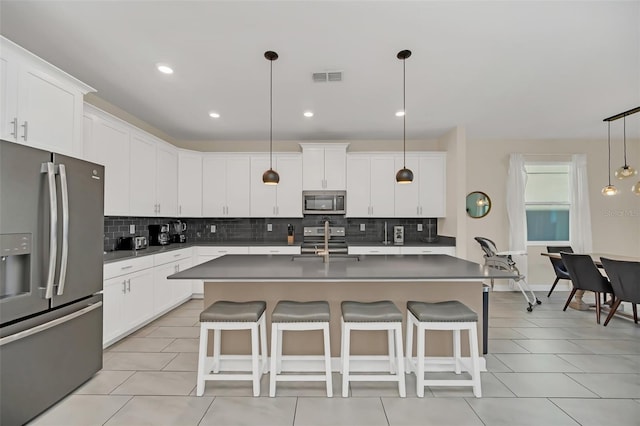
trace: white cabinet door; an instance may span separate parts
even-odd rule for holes
[[[154,280],[154,276],[152,268],[125,276],[127,280],[127,291],[124,298],[123,309],[124,329],[129,330],[133,329],[152,317],[154,308],[154,298],[153,294]]]
[[[302,211],[302,159],[300,155],[285,156],[280,154],[277,158],[277,170],[280,175],[280,182],[276,188],[276,210],[277,216],[291,218],[303,216]]]
[[[122,309],[123,309],[123,298],[126,293],[126,277],[118,277],[104,281],[103,288],[103,344],[109,344],[120,335],[124,332],[124,325]]]
[[[401,254],[414,255],[423,255],[440,254],[444,254],[454,256],[456,251],[455,247],[447,247],[443,246],[433,247],[425,247],[415,246],[413,247],[401,247],[400,250]]]
[[[203,171],[202,175],[203,189],[202,193],[203,213],[203,217],[220,217],[225,216],[226,212],[226,159],[215,156],[207,156],[203,158]]]
[[[250,180],[251,176],[250,169],[250,157],[247,155],[240,157],[232,157],[227,159],[226,177],[227,195],[227,216],[234,217],[250,217]]]
[[[0,51],[0,137],[5,140],[16,142],[18,141],[18,117],[17,106],[18,84],[18,65],[16,61],[11,61],[4,51]]]
[[[193,289],[193,284],[192,280],[169,280],[172,287],[173,297],[174,304],[185,300],[191,297]],[[191,258],[187,258],[189,259],[184,259],[177,262],[177,272],[185,270],[189,268],[194,264]]]
[[[350,246],[348,249],[348,254],[352,255],[396,255],[400,254],[400,247],[396,246]]]
[[[130,144],[130,215],[135,216],[157,216],[156,186],[156,146],[155,142],[145,135],[139,132],[135,131],[131,133]]]
[[[114,118],[92,110],[85,114],[85,126],[90,126],[90,129],[85,129],[84,148],[84,159],[104,165],[105,169],[104,196],[104,216],[127,216],[131,213],[129,208],[130,198],[130,170],[129,141],[130,135],[129,128]]]
[[[193,153],[180,151],[178,155],[178,215],[182,217],[202,217],[202,155],[199,153]]]
[[[349,156],[347,160],[347,182],[346,213],[346,217],[368,217],[371,213],[370,190],[370,160],[368,156],[361,156]]]
[[[324,169],[325,189],[330,190],[346,190],[346,147],[341,146],[339,147],[329,147],[325,148],[324,163]]]
[[[323,147],[310,147],[306,144],[303,148],[303,190],[321,190],[325,189],[325,151]]]
[[[395,197],[395,189],[397,185],[395,179],[395,166],[394,159],[391,157],[376,156],[371,158],[370,169],[370,193],[371,217],[393,217],[395,213],[394,203]]]
[[[420,173],[419,168],[420,164],[419,159],[407,154],[406,163],[406,167],[413,171],[414,175],[414,181],[409,184],[395,184],[395,217],[402,217],[407,218],[416,217],[420,217],[419,200],[420,189],[419,186],[419,177]],[[395,169],[400,170],[403,166],[403,159],[401,156],[396,158],[395,163]]]
[[[173,281],[167,279],[168,276],[177,272],[177,262],[172,262],[154,268],[153,304],[153,314],[157,315],[170,309],[174,303],[173,291],[172,287],[174,283]]]
[[[281,179],[279,185],[265,185],[262,180],[262,175],[269,167],[270,162],[268,156],[252,156],[250,160],[250,213],[251,217],[273,217],[277,215],[276,208],[276,192],[278,188],[284,181],[280,173]],[[281,173],[278,167],[274,163],[274,169]]]
[[[158,143],[156,149],[157,160],[156,181],[156,196],[158,207],[157,215],[164,217],[174,217],[178,215],[178,206],[177,202],[178,196],[178,155],[176,149]]]
[[[418,179],[420,195],[420,216],[433,218],[446,216],[446,158],[442,155],[422,156],[419,161],[420,163]]]
[[[248,248],[249,254],[270,255],[299,255],[301,252],[300,246],[251,246]]]

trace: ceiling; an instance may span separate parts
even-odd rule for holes
[[[456,126],[465,126],[468,140],[503,139],[594,139],[607,137],[604,118],[640,105],[640,2],[522,1],[501,2],[415,1],[56,1],[0,0],[0,30],[3,35],[97,89],[99,97],[159,129],[177,141],[215,141],[264,140],[269,138],[269,64],[263,52],[274,49],[281,57],[273,63],[273,140],[367,140],[402,139],[402,119],[394,115],[402,107],[402,62],[395,57],[399,50],[410,49],[414,53],[406,62],[406,139],[433,139]],[[312,72],[343,71],[342,82],[313,83]],[[640,138],[640,113],[627,119],[627,138]],[[169,63],[175,71],[171,76],[157,72],[156,63]],[[621,122],[612,123],[612,135],[621,133]],[[315,117],[302,117],[305,110],[313,110]],[[219,112],[220,119],[209,118],[209,111]]]

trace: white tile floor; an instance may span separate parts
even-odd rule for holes
[[[614,319],[606,328],[596,324],[594,311],[561,310],[568,293],[555,292],[550,299],[542,296],[544,302],[531,313],[527,313],[520,293],[490,293],[489,353],[486,357],[488,371],[482,374],[483,398],[476,399],[469,388],[426,388],[424,400],[416,398],[415,377],[407,375],[407,399],[398,398],[396,384],[355,382],[351,385],[350,398],[325,398],[324,383],[283,383],[278,385],[278,398],[268,398],[268,374],[263,377],[261,398],[252,398],[250,382],[208,382],[204,397],[195,397],[198,340],[198,316],[203,307],[201,300],[191,300],[104,352],[104,369],[79,389],[33,421],[33,425],[292,425],[568,425],[638,425],[640,421],[640,326],[626,319]],[[340,374],[334,373],[334,395],[340,395]]]

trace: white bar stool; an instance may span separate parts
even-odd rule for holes
[[[343,301],[341,305],[342,310],[341,327],[342,332],[341,357],[342,389],[342,397],[348,397],[349,381],[397,381],[400,398],[406,396],[405,382],[404,361],[402,345],[402,314],[392,301],[378,301],[369,303],[350,301]],[[388,354],[390,375],[372,374],[350,374],[350,335],[352,330],[387,330],[388,338]]]
[[[409,301],[407,307],[406,357],[409,367],[409,372],[414,371],[417,377],[417,397],[424,397],[424,386],[472,386],[474,395],[479,398],[481,394],[481,385],[477,336],[477,326],[478,318],[476,313],[459,301],[447,301],[434,303]],[[429,359],[435,363],[453,366],[456,374],[460,374],[463,366],[460,344],[461,330],[468,330],[471,366],[465,366],[472,378],[468,380],[425,380],[425,336],[426,330],[453,330],[453,357],[439,357],[440,359]],[[412,364],[413,327],[417,327],[417,350],[416,365]]]
[[[265,311],[267,304],[263,301],[240,302],[224,301],[217,301],[203,311],[200,315],[200,337],[196,396],[204,395],[205,381],[210,380],[240,380],[253,382],[253,395],[257,397],[260,393],[260,383],[261,375],[265,373],[267,365],[266,327]],[[220,367],[221,359],[247,359],[246,355],[220,355],[222,330],[251,330],[251,374],[220,373]],[[214,337],[213,356],[207,356],[209,330],[214,330]],[[262,359],[261,364],[259,360],[260,354]],[[260,350],[258,343],[260,337]]]
[[[324,301],[301,302],[293,301],[279,301],[272,313],[270,382],[270,397],[276,397],[276,381],[326,381],[327,398],[332,396],[331,353],[330,349],[329,328],[330,312],[328,302]],[[322,330],[324,341],[324,374],[282,374],[282,364],[283,356],[282,351],[283,331],[305,331],[307,330]]]

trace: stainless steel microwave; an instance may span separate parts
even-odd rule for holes
[[[346,191],[303,191],[303,214],[346,214]]]

